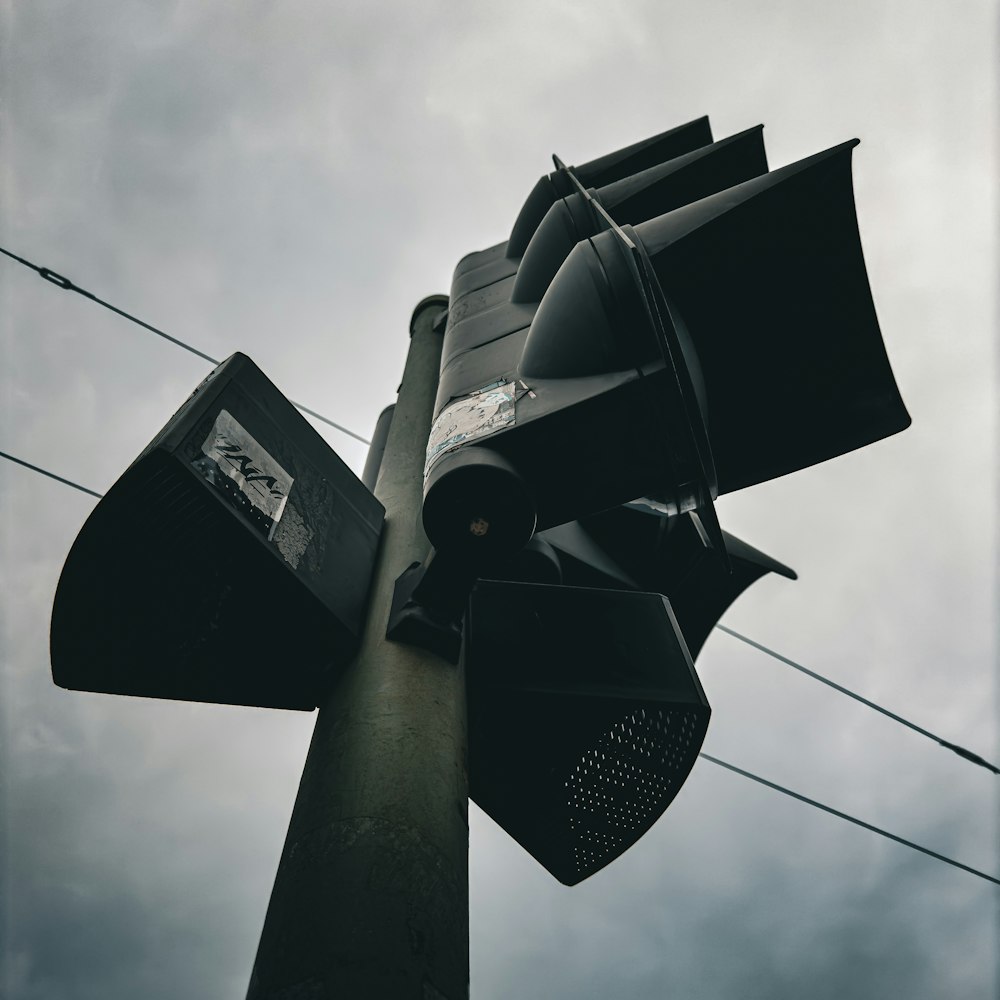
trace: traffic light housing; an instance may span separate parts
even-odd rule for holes
[[[454,275],[449,309],[450,327],[442,355],[442,380],[446,392],[452,380],[448,367],[456,353],[512,333],[526,326],[557,270],[576,244],[607,229],[609,215],[622,224],[637,224],[761,174],[768,169],[760,125],[585,192],[574,191],[555,200],[542,217],[520,257],[504,256],[502,263]]]
[[[697,515],[666,516],[645,500],[537,534],[520,553],[490,568],[497,579],[479,580],[473,588],[465,621],[464,665],[468,690],[470,797],[560,881],[573,885],[614,860],[647,831],[673,799],[694,764],[711,711],[693,664],[721,615],[744,590],[769,571],[794,580],[794,571],[724,531],[729,567],[709,546]]]
[[[441,580],[473,588],[465,617],[464,660],[470,696],[470,795],[558,879],[572,885],[625,851],[665,808],[692,767],[710,712],[692,663],[728,604],[767,571],[794,579],[793,571],[721,530],[713,505],[718,496],[796,471],[896,433],[910,424],[883,346],[861,249],[851,181],[852,141],[769,172],[757,128],[714,144],[705,118],[663,135],[691,145],[631,161],[633,147],[607,158],[616,176],[562,165],[535,186],[506,243],[463,258],[455,270],[425,474],[424,527],[438,554],[408,581],[424,577],[423,596],[447,619],[457,601]],[[460,569],[434,576],[434,561]]]
[[[235,354],[212,372],[99,503],[76,538],[60,577],[51,622],[51,662],[55,684],[71,689],[174,699],[311,710],[358,647],[384,508],[286,398],[245,355]]]
[[[751,585],[768,573],[792,580],[798,578],[794,570],[729,533],[721,531],[724,553],[715,550],[697,513],[669,517],[652,502],[644,499],[542,532],[531,541],[546,544],[557,561],[562,585],[656,592],[668,598],[692,659],[696,661],[706,638],[731,604]],[[523,566],[524,558],[520,553],[512,561]]]
[[[485,250],[468,254],[459,261],[455,271],[452,293],[460,295],[465,287],[481,287],[514,273],[520,258],[549,208],[561,198],[574,192],[574,187],[564,171],[556,170],[538,180],[519,212],[508,240]],[[713,140],[707,115],[576,167],[574,173],[586,185],[596,187],[606,185],[705,146]],[[476,272],[469,285],[456,284]]]
[[[616,225],[577,244],[563,262],[523,331],[483,344],[448,343],[454,323],[446,331],[447,370],[462,355],[461,387],[480,387],[445,402],[440,393],[425,475],[424,525],[433,544],[441,550],[490,553],[515,549],[540,530],[648,495],[675,513],[698,509],[717,541],[712,504],[716,496],[815,464],[895,433],[909,424],[883,345],[865,270],[851,186],[851,141],[633,226]],[[519,315],[524,306],[509,301],[490,309]]]
[[[574,885],[614,860],[646,832],[674,798],[694,764],[707,728],[710,710],[670,605],[662,595],[480,580],[472,591],[466,625],[466,662],[469,693],[469,795],[563,884]]]

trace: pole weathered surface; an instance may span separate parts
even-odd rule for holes
[[[384,639],[395,578],[412,562],[424,559],[429,547],[421,525],[423,459],[433,411],[442,339],[431,327],[448,299],[435,295],[418,304],[412,319],[410,348],[375,493],[386,507],[386,520],[374,576],[367,624],[359,655],[320,709],[271,897],[248,993],[248,1000],[311,1000],[315,998],[457,1000],[468,996],[468,815],[464,686],[461,670],[431,653]]]

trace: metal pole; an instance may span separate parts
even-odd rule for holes
[[[384,634],[395,580],[408,565],[427,556],[428,544],[421,525],[422,471],[437,384],[442,338],[432,328],[448,299],[434,295],[420,303],[412,315],[410,347],[375,492],[386,508],[386,520],[374,578],[367,625],[359,654],[319,712],[263,928],[247,1000],[362,1000],[457,1000],[468,996],[468,814],[464,685],[460,669],[424,650],[387,641]]]

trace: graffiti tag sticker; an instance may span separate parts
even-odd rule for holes
[[[270,540],[285,508],[294,479],[280,465],[227,410],[223,409],[218,415],[211,431],[201,446],[202,456],[193,463],[206,479],[222,491],[234,506],[241,508],[255,527]]]

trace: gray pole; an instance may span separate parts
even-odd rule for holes
[[[460,669],[432,654],[384,639],[394,581],[410,563],[424,559],[429,548],[421,525],[422,471],[437,385],[442,337],[431,328],[448,299],[435,295],[418,304],[411,322],[411,343],[375,493],[387,509],[362,649],[319,712],[263,928],[247,1000],[397,1000],[457,1000],[468,996],[468,830],[464,686]]]

